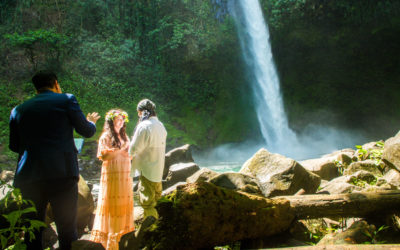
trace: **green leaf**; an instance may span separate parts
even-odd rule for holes
[[[365,231],[364,234],[368,237],[372,238],[372,235],[368,232],[370,231]]]
[[[1,235],[0,236],[2,249],[4,249],[6,247],[8,240],[5,236]]]
[[[8,248],[6,249],[9,250],[7,249],[18,250],[26,250],[27,248],[27,247],[24,243],[20,242],[16,242],[16,243]]]
[[[5,217],[10,224],[11,229],[12,228],[15,227],[16,223],[20,218],[21,214],[19,210],[18,210],[2,216]]]
[[[31,225],[30,228],[38,230],[42,227],[45,227],[46,229],[47,226],[48,225],[43,222],[38,220],[31,220],[29,221]]]

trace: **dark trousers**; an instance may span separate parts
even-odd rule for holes
[[[21,191],[23,198],[28,199],[33,201],[37,210],[37,214],[33,214],[29,215],[29,218],[44,221],[45,219],[47,204],[50,203],[54,217],[55,222],[57,229],[59,243],[60,249],[70,249],[72,241],[78,240],[76,217],[77,219],[77,211],[78,189],[77,180],[72,178],[62,179],[36,182],[28,184],[24,184],[18,187]],[[35,238],[31,242],[28,234],[25,237],[25,242],[28,246],[28,250],[33,249],[43,249],[42,244],[42,234],[43,230],[35,233]]]

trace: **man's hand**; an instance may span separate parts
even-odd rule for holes
[[[100,117],[98,113],[96,112],[92,112],[94,113],[88,113],[87,118],[87,120],[92,122],[94,123],[98,122],[97,121]]]

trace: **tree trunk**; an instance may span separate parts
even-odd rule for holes
[[[272,199],[285,199],[289,201],[292,209],[297,219],[317,218],[334,216],[355,217],[363,217],[383,211],[400,210],[400,190],[393,191],[386,191],[366,193],[332,194],[334,195],[311,195],[283,196],[275,197]]]

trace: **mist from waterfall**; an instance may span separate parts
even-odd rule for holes
[[[320,110],[313,113],[307,114],[308,125],[296,133],[289,128],[287,117],[285,113],[280,88],[279,78],[275,67],[269,39],[269,31],[264,19],[263,13],[258,0],[229,0],[228,5],[229,13],[234,17],[241,46],[243,57],[248,67],[248,74],[253,93],[254,104],[263,141],[261,145],[256,141],[248,141],[237,143],[224,144],[214,148],[199,152],[194,152],[194,158],[201,165],[219,171],[238,171],[242,163],[263,147],[273,153],[278,153],[299,161],[307,159],[318,158],[325,154],[348,147],[352,147],[365,141],[365,138],[360,131],[347,129],[346,130],[335,128],[334,126],[320,125],[322,117],[329,117],[334,120],[335,115],[327,111]]]
[[[275,66],[269,39],[269,31],[266,23],[258,0],[239,0],[230,2],[230,9],[236,23],[243,56],[249,68],[249,74],[253,91],[257,117],[262,135],[267,149],[272,152],[283,153],[287,153],[287,145],[291,145],[298,144],[296,134],[289,128],[280,91],[280,87],[279,78]]]

